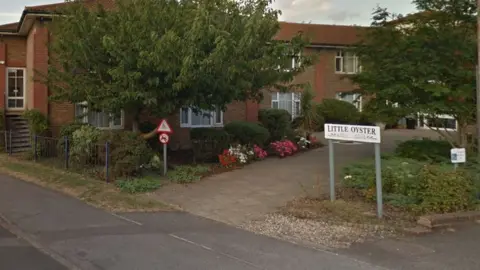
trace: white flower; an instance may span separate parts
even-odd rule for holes
[[[344,176],[344,179],[350,179],[353,177],[351,175],[348,175]]]

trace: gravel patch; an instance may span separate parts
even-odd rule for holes
[[[245,229],[260,234],[289,241],[298,244],[306,245],[310,247],[321,249],[330,248],[347,248],[352,244],[358,242],[362,242],[369,238],[376,237],[382,237],[392,234],[383,227],[375,226],[356,226],[350,223],[331,223],[319,220],[302,219],[277,213],[267,215],[263,220],[252,221],[242,226]]]

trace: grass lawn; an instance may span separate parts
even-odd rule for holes
[[[108,184],[82,175],[57,169],[28,161],[23,161],[4,155],[0,155],[0,173],[8,174],[19,179],[58,191],[77,198],[93,206],[116,212],[137,211],[152,211],[173,210],[170,206],[149,198],[147,194],[129,194],[121,191],[112,184]]]

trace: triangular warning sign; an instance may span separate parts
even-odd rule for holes
[[[156,131],[159,133],[171,133],[173,132],[168,123],[165,119],[162,119]]]

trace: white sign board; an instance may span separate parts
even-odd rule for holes
[[[173,132],[168,123],[165,119],[162,119],[160,124],[158,126],[156,131],[159,133],[171,133]]]
[[[335,124],[325,124],[324,129],[325,139],[331,140],[352,141],[370,143],[380,143],[381,141],[380,127],[376,126],[351,125]]]
[[[451,162],[454,163],[465,163],[466,161],[466,152],[465,148],[452,148],[451,151]]]

